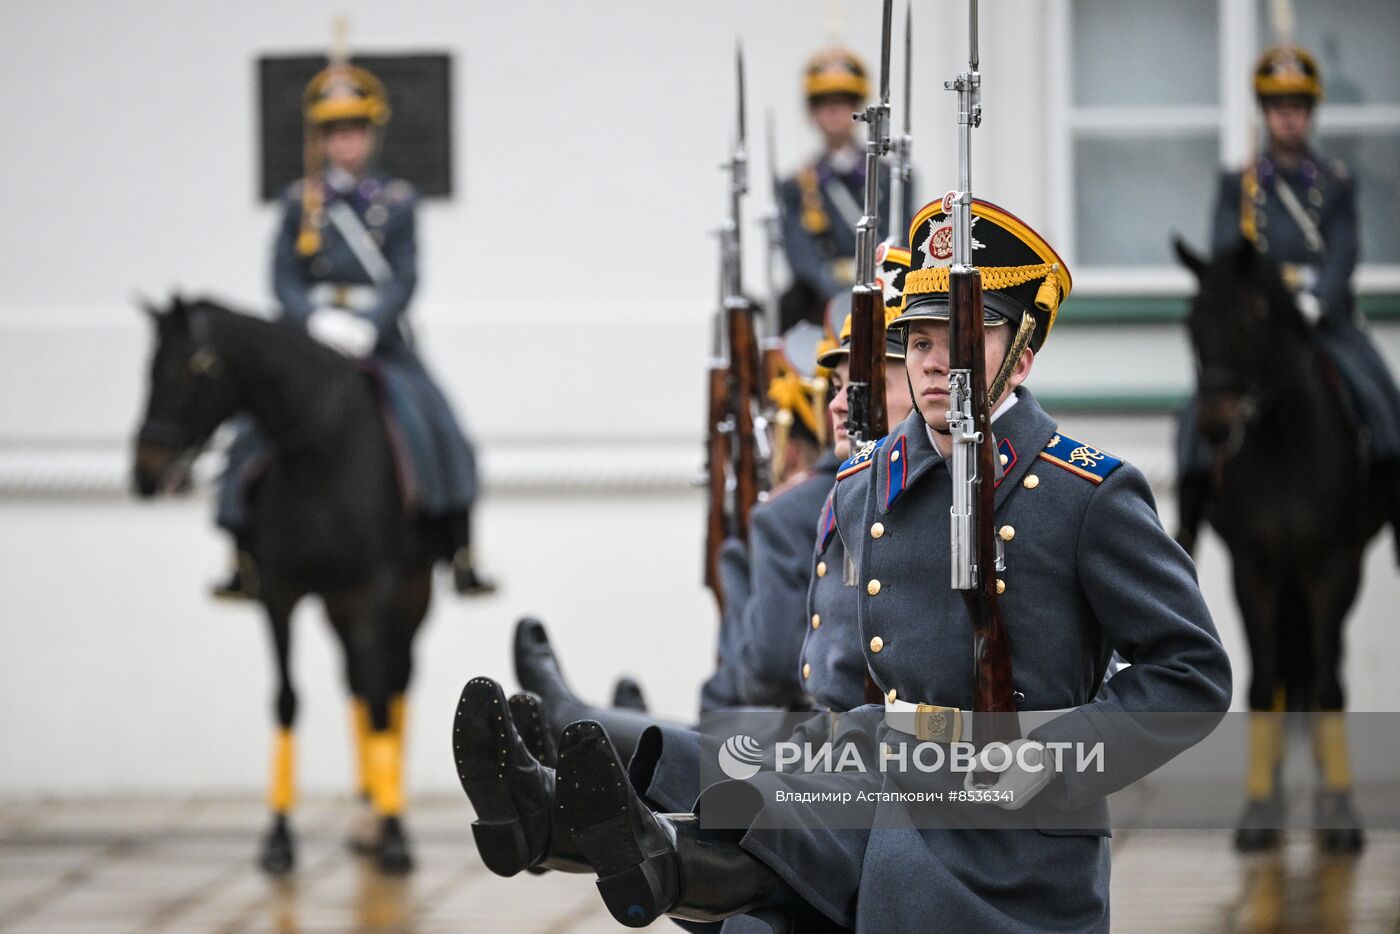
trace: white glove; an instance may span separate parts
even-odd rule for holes
[[[974,782],[974,770],[966,773],[964,787],[967,791],[991,791],[988,802],[1007,810],[1017,810],[1034,798],[1057,774],[1053,758],[1047,755],[1043,744],[1032,740],[1018,739],[1006,744],[1011,756],[1011,763],[1004,771],[1000,772],[992,785],[981,785]],[[999,749],[992,755],[998,764],[1006,758],[1006,751]],[[985,754],[986,750],[979,754],[978,767],[986,770]],[[1021,768],[1023,760],[1029,768]]]
[[[1316,295],[1306,290],[1297,294],[1296,299],[1297,306],[1309,324],[1316,324],[1320,319],[1323,312],[1322,304]]]
[[[349,311],[332,307],[323,307],[313,311],[307,322],[308,333],[315,339],[345,356],[357,359],[365,357],[374,349],[378,339],[378,330],[372,322]]]

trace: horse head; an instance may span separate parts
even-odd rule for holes
[[[1286,343],[1307,335],[1308,325],[1293,300],[1275,263],[1246,240],[1206,261],[1179,239],[1174,242],[1180,260],[1198,279],[1198,290],[1190,305],[1188,327],[1197,365],[1199,398],[1198,425],[1213,448],[1232,447],[1239,445],[1245,429],[1283,379],[1288,379]]]
[[[135,439],[133,481],[136,492],[143,497],[184,489],[188,484],[190,466],[216,428],[235,411],[234,395],[219,355],[208,343],[210,313],[218,308],[207,301],[188,304],[176,296],[164,310],[146,304],[145,308],[154,326],[155,342],[148,373],[148,390],[143,420]]]

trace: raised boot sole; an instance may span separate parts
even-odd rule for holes
[[[547,813],[522,815],[515,805],[507,778],[510,767],[507,719],[510,713],[499,685],[488,679],[475,677],[465,685],[460,697],[454,725],[453,745],[459,780],[478,816],[471,826],[479,854],[488,869],[501,876],[513,876],[535,862],[544,845],[543,838],[533,847],[532,838],[547,834]]]
[[[564,822],[579,849],[599,876],[597,886],[610,913],[621,924],[630,927],[645,927],[669,910],[676,891],[674,855],[669,852],[646,853],[638,836],[627,774],[599,723],[588,721],[569,725],[561,738],[557,787],[556,819]],[[657,835],[665,833],[657,826]]]

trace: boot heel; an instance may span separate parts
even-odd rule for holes
[[[518,873],[532,861],[524,827],[519,820],[488,821],[476,820],[471,827],[479,855],[489,870],[498,875],[509,877]]]
[[[665,891],[661,873],[665,872],[659,859],[649,858],[640,863],[597,881],[597,887],[609,911],[620,924],[629,927],[646,927],[663,914],[670,907],[656,903],[656,891]]]

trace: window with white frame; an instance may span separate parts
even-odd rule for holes
[[[1241,166],[1255,151],[1262,131],[1252,88],[1252,69],[1260,51],[1274,42],[1265,0],[1052,0],[1052,47],[1066,50],[1050,66],[1051,112],[1056,127],[1050,150],[1055,223],[1067,259],[1076,270],[1076,291],[1104,294],[1178,291],[1188,282],[1176,267],[1169,239],[1175,233],[1204,249],[1220,171]],[[1316,148],[1322,156],[1343,160],[1357,178],[1362,248],[1361,289],[1376,291],[1400,289],[1400,83],[1400,3],[1395,0],[1294,0],[1298,42],[1318,56],[1325,96],[1317,115]]]

